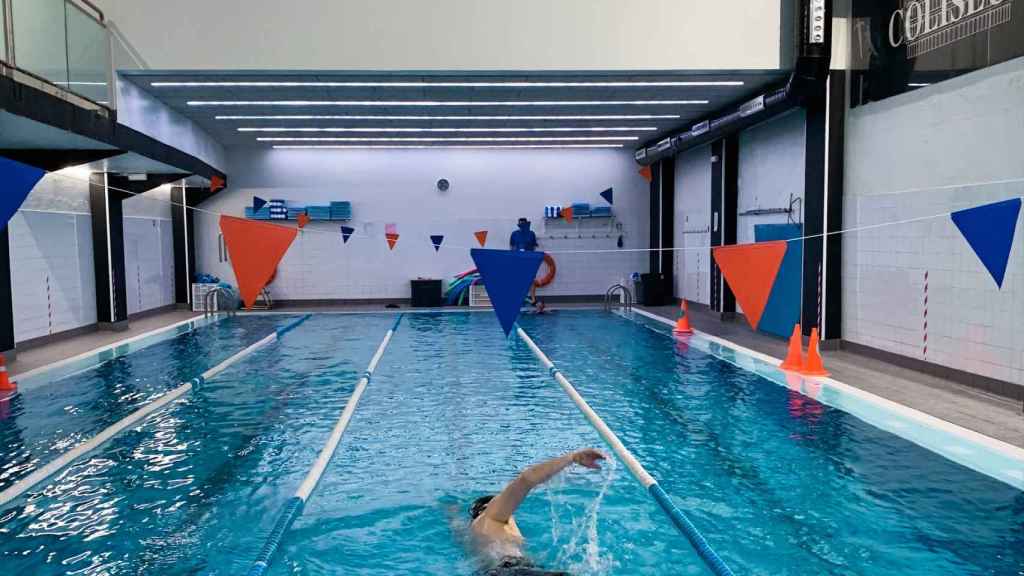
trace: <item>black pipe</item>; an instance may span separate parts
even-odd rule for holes
[[[634,158],[640,165],[650,165],[661,159],[673,156],[683,151],[718,140],[804,104],[810,97],[824,93],[824,84],[828,77],[831,52],[831,1],[824,2],[826,11],[824,42],[811,43],[808,34],[810,0],[801,0],[800,49],[793,71],[785,84],[768,91],[736,107],[694,123],[684,130],[677,132],[654,143],[649,143],[636,150]]]

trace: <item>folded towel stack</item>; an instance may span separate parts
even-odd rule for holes
[[[590,217],[610,217],[612,214],[612,208],[609,206],[596,206],[590,209]]]
[[[288,208],[287,208],[284,200],[278,199],[273,199],[268,202],[266,207],[269,211],[269,219],[274,220],[284,220],[288,218]]]

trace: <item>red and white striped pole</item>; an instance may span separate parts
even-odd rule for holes
[[[821,332],[822,330],[822,265],[819,261],[817,284],[817,323],[816,325]]]
[[[924,279],[924,288],[923,311],[923,355],[924,359],[927,359],[928,345],[928,300],[929,278],[929,273],[926,269]]]

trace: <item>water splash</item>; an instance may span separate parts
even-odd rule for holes
[[[600,545],[598,527],[598,516],[602,502],[609,488],[617,476],[617,461],[611,457],[604,468],[604,477],[599,492],[587,508],[585,514],[579,519],[573,518],[570,525],[571,535],[567,543],[562,546],[556,559],[556,565],[565,567],[570,573],[582,576],[601,576],[610,573],[616,565],[612,552],[603,552]],[[559,530],[557,518],[553,518],[553,537]],[[552,514],[554,514],[554,505],[552,505]]]

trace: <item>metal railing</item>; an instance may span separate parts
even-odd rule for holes
[[[628,288],[621,284],[615,284],[607,289],[604,299],[604,309],[609,312],[613,306],[620,306],[627,311],[631,311],[633,303],[633,297],[631,292]],[[619,301],[615,302],[613,299],[616,294],[621,294]]]
[[[114,108],[114,70],[112,54],[112,36],[106,25],[104,13],[88,0],[0,0],[0,73],[16,80],[70,101],[80,106],[104,112]]]
[[[220,310],[220,296],[229,294],[226,290],[218,287],[206,293],[203,298],[203,309],[204,317],[213,316],[223,311],[229,316],[235,316],[236,312],[232,307],[225,310]]]

